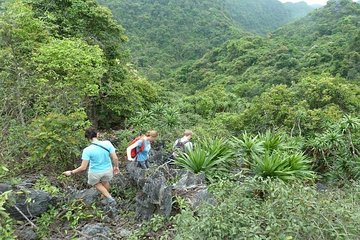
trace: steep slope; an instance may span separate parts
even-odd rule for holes
[[[211,49],[219,46],[229,39],[239,38],[244,35],[244,30],[256,33],[265,34],[292,20],[294,14],[287,7],[276,0],[211,0],[207,1],[193,0],[155,0],[151,1],[145,0],[98,0],[98,2],[109,7],[119,22],[124,26],[129,37],[129,47],[132,51],[133,61],[138,68],[150,79],[166,79],[174,68],[187,64],[188,60],[195,60]],[[300,14],[304,14],[309,10],[305,10]]]
[[[107,6],[111,9],[115,17],[125,28],[129,37],[129,46],[132,51],[133,61],[149,78],[154,79],[162,78],[172,68],[180,66],[186,61],[198,58],[214,46],[219,46],[227,40],[233,38],[237,38],[241,36],[242,32],[235,24],[233,20],[224,14],[216,0],[209,1],[191,0],[180,1],[174,0],[155,0],[151,1],[145,0],[123,0],[119,1],[109,0],[99,0],[98,2]]]
[[[274,40],[288,42],[288,45],[294,45],[305,54],[301,60],[304,70],[319,72],[324,70],[329,72],[334,75],[339,75],[351,80],[359,77],[360,67],[360,6],[350,0],[329,0],[327,5],[323,8],[319,9],[315,11],[305,18],[282,28],[275,32],[273,36]]]
[[[276,0],[259,0],[255,1],[251,0],[224,0],[223,4],[224,6],[224,10],[229,13],[232,18],[242,27],[246,29],[247,31],[257,33],[262,35],[274,30],[283,25],[291,21],[296,18],[302,17],[312,11],[312,8],[305,3],[289,3],[283,4]]]
[[[293,19],[300,18],[305,16],[317,7],[312,5],[308,5],[304,2],[299,2],[297,3],[284,3],[285,8],[289,10],[291,15],[292,20]]]
[[[199,90],[213,84],[225,84],[233,91],[242,97],[252,97],[259,94],[274,84],[291,84],[298,81],[303,75],[328,73],[334,76],[338,75],[352,81],[360,81],[360,6],[349,0],[333,1],[328,3],[325,7],[317,10],[306,17],[282,28],[266,38],[256,37],[248,37],[237,40],[231,40],[221,47],[210,52],[191,66],[182,68],[177,75],[177,81],[190,84],[194,90]]]

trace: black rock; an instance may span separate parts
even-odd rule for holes
[[[12,189],[11,185],[3,183],[0,183],[0,193],[2,193],[8,191]]]
[[[18,240],[34,240],[38,239],[38,237],[35,231],[30,227],[26,227],[23,229],[19,230],[15,232],[15,234]]]
[[[7,203],[5,207],[6,211],[10,214],[10,216],[17,220],[23,220],[25,219],[22,215],[16,208],[18,208],[25,216],[29,218],[33,218],[39,216],[43,213],[47,211],[50,204],[51,204],[52,198],[49,193],[43,191],[41,190],[26,189],[12,194],[14,204]]]
[[[79,240],[110,240],[111,234],[110,228],[101,223],[98,223],[94,224],[88,224],[83,227],[81,231],[82,234]]]
[[[90,189],[86,189],[75,192],[70,196],[70,200],[78,199],[82,199],[85,204],[90,205],[95,202],[98,198],[99,197],[99,193],[96,189],[92,188]]]

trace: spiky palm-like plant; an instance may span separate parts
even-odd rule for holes
[[[144,109],[141,109],[141,110],[137,112],[137,116],[138,116],[143,119],[148,119],[151,123],[151,120],[154,120],[154,113],[152,111]]]
[[[339,131],[335,130],[327,130],[327,131],[321,134],[317,134],[315,138],[310,141],[313,150],[317,151],[322,152],[324,156],[330,156],[332,152],[336,151],[344,145],[343,138],[342,134]]]
[[[253,161],[252,160],[264,153],[264,149],[262,141],[258,139],[258,136],[252,136],[245,132],[240,138],[233,137],[232,142],[234,148],[239,150],[239,153],[246,163],[249,164]]]
[[[175,163],[180,166],[185,168],[186,169],[195,173],[198,173],[202,171],[205,171],[207,167],[207,157],[207,153],[204,149],[197,148],[187,153],[181,153],[180,156],[175,159]]]
[[[158,115],[163,114],[164,108],[165,110],[168,106],[166,104],[159,102],[154,104],[153,104],[151,108],[151,109],[153,113]]]
[[[360,128],[360,120],[359,118],[348,115],[346,115],[341,119],[340,123],[342,130],[345,131],[349,129],[351,130],[355,130]]]
[[[228,158],[232,157],[233,153],[232,147],[231,146],[226,139],[220,138],[209,138],[211,139],[206,139],[200,142],[200,147],[206,151],[212,159],[213,158],[219,158],[224,157]]]
[[[143,109],[142,109],[139,111],[135,113],[137,114],[129,118],[128,123],[130,125],[138,129],[145,131],[151,128],[151,124],[154,120],[154,113],[151,111]]]
[[[252,164],[251,168],[254,173],[259,176],[266,177],[277,178],[281,179],[285,181],[299,179],[308,180],[314,178],[314,173],[310,169],[310,163],[308,159],[303,155],[299,153],[291,154],[288,155],[284,153],[278,152],[274,152],[271,154],[267,153],[260,157],[257,157]]]
[[[265,151],[271,153],[277,150],[281,150],[285,148],[285,145],[283,140],[283,136],[280,136],[282,135],[275,133],[270,132],[272,131],[266,131],[266,133],[261,135],[260,134],[260,138],[263,142],[263,146]]]
[[[360,153],[359,150],[356,148],[353,142],[353,135],[352,137],[353,131],[360,129],[360,119],[349,115],[346,115],[341,119],[340,124],[340,125],[342,132],[346,134],[351,148],[351,152],[353,156],[358,155],[359,157]]]
[[[180,166],[185,168],[192,172],[196,173],[205,172],[207,179],[211,180],[220,172],[226,172],[231,165],[234,159],[234,155],[230,145],[223,139],[207,139],[200,143],[194,150],[187,153],[183,153],[175,159],[175,163]]]
[[[164,124],[169,127],[173,127],[177,125],[180,119],[178,109],[174,107],[169,107],[165,109],[164,108],[163,114]]]

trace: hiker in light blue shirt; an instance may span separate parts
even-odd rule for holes
[[[114,147],[111,143],[110,141],[100,141],[96,139],[96,140],[93,141],[91,145],[87,147],[83,150],[82,157],[83,160],[88,160],[89,162],[89,172],[102,172],[107,170],[112,169],[112,163],[109,154],[115,152],[115,148]]]
[[[156,140],[158,136],[157,132],[153,130],[149,131],[138,140],[127,148],[127,157],[129,161],[137,161],[137,167],[141,167],[141,168],[145,169],[149,168],[149,163],[148,159],[149,157],[149,153],[151,149],[151,143],[149,142],[152,142]],[[136,149],[137,154],[134,158],[132,157],[131,156],[131,152],[135,147]]]
[[[81,166],[73,170],[69,171],[65,171],[63,174],[67,176],[70,176],[76,173],[85,171],[89,165],[88,176],[88,183],[96,188],[105,198],[105,204],[109,203],[110,204],[115,203],[115,199],[113,199],[109,192],[110,186],[109,182],[113,177],[113,175],[119,174],[119,165],[117,155],[116,155],[114,146],[112,145],[110,141],[100,141],[97,139],[98,133],[94,128],[90,128],[85,131],[85,136],[90,142],[91,140],[91,145],[87,147],[83,150],[82,157],[82,161]]]
[[[143,140],[139,139],[135,144],[137,145],[137,149],[140,149],[142,144],[144,144],[144,148],[143,151],[139,151],[138,155],[137,153],[137,158],[136,160],[140,162],[146,161],[148,159],[150,150],[151,150],[151,144],[149,140]]]

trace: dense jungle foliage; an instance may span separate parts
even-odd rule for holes
[[[108,0],[98,0],[98,2],[107,6],[111,9],[115,17],[125,28],[130,40],[128,44],[132,54],[132,62],[150,79],[157,80],[168,77],[175,68],[184,65],[190,60],[195,60],[212,48],[221,45],[227,40],[237,38],[244,35],[244,31],[265,34],[296,18],[304,16],[312,10],[307,4],[282,4],[276,0],[240,0],[182,1],[171,0],[149,1],[138,1],[124,0],[120,1]]]
[[[275,0],[267,1],[227,0],[223,1],[115,0],[3,0],[0,10],[0,115],[0,182],[15,184],[32,175],[40,176],[34,186],[55,195],[65,194],[67,188],[85,188],[85,180],[81,177],[69,180],[60,175],[64,171],[78,166],[82,149],[88,144],[83,135],[84,129],[92,125],[101,130],[103,139],[109,139],[116,145],[125,175],[125,150],[131,138],[139,133],[153,128],[159,132],[159,138],[153,147],[171,153],[172,144],[186,128],[194,131],[194,151],[183,154],[175,160],[174,166],[196,173],[204,173],[208,189],[217,201],[212,205],[204,204],[194,211],[182,197],[173,198],[175,209],[171,217],[156,216],[139,224],[134,220],[134,206],[136,189],[114,189],[114,195],[121,204],[121,223],[131,230],[128,239],[173,239],[359,239],[360,147],[360,5],[350,0],[329,0],[326,6],[315,10],[304,4],[282,4]],[[38,238],[47,239],[61,232],[67,238],[79,237],[79,228],[86,222],[103,220],[103,213],[95,207],[87,207],[78,203],[63,203],[52,208],[34,221]],[[15,239],[17,226],[23,224],[13,220],[3,207],[11,203],[12,190],[0,194],[0,239]]]

